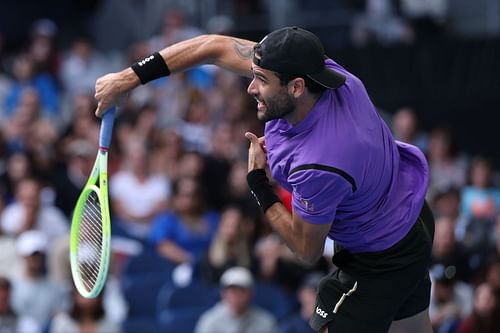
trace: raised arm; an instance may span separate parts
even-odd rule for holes
[[[201,64],[214,64],[243,76],[252,77],[251,65],[253,48],[255,42],[222,35],[203,35],[180,42],[167,47],[159,52],[171,73],[180,72]],[[104,111],[119,100],[123,95],[141,84],[139,78],[130,66],[120,72],[107,74],[97,79],[95,89],[95,97],[98,102],[98,107],[96,111],[96,116],[101,116]]]

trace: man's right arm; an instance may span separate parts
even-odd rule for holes
[[[171,73],[181,72],[201,64],[213,64],[243,76],[252,77],[251,65],[254,42],[227,36],[219,35],[202,35],[197,37],[180,42],[167,47],[159,52],[167,65]],[[98,102],[98,107],[96,111],[96,115],[101,116],[103,112],[117,101],[120,97],[136,87],[140,84],[140,80],[132,68],[128,67],[120,72],[107,74],[97,80],[95,97]]]

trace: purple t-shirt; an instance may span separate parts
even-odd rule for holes
[[[401,240],[409,231],[417,219],[423,204],[428,183],[428,165],[422,152],[415,146],[395,141],[389,129],[374,107],[361,81],[329,58],[325,64],[348,76],[345,84],[338,89],[325,91],[305,119],[293,126],[283,119],[273,120],[266,123],[265,140],[272,177],[292,194],[292,205],[295,213],[311,224],[331,224],[329,237],[352,252],[372,252],[385,250]]]

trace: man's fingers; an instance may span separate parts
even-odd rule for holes
[[[251,143],[258,144],[258,139],[256,135],[250,132],[247,132],[246,131],[245,136]]]
[[[95,112],[95,115],[98,117],[102,117],[103,110],[102,103],[103,102],[98,102],[97,108]]]

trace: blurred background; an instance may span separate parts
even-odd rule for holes
[[[305,323],[311,315],[316,276],[332,271],[332,243],[325,244],[325,256],[314,268],[301,265],[271,231],[246,188],[247,129],[263,134],[263,127],[255,117],[255,101],[246,94],[247,80],[208,65],[152,82],[133,91],[117,118],[110,155],[110,199],[112,207],[113,256],[110,276],[103,296],[90,302],[76,295],[71,281],[68,257],[68,233],[73,205],[91,170],[97,146],[99,119],[95,118],[94,82],[99,76],[125,67],[151,53],[176,42],[205,33],[226,34],[258,41],[275,28],[294,24],[313,31],[322,39],[328,55],[363,80],[373,101],[397,139],[417,145],[425,152],[432,172],[428,198],[438,222],[431,271],[434,281],[431,316],[436,333],[500,332],[500,189],[498,139],[500,92],[500,0],[138,0],[47,1],[19,0],[2,3],[0,26],[0,331],[19,332],[193,332],[200,316],[218,301],[234,304],[236,296],[218,283],[222,273],[231,266],[247,267],[254,279],[250,287],[252,297],[241,296],[240,304],[259,308],[277,332],[306,332]],[[276,186],[284,202],[289,204],[289,194]]]

